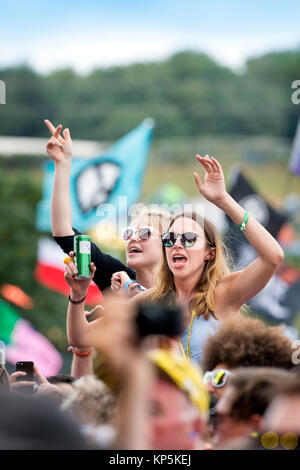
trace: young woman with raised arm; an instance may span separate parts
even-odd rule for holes
[[[284,256],[281,247],[268,231],[249,214],[227,193],[221,165],[216,159],[197,155],[197,160],[205,168],[205,177],[203,183],[198,174],[194,173],[195,181],[200,193],[209,201],[225,212],[242,231],[257,254],[257,258],[245,268],[239,271],[230,272],[225,250],[218,232],[211,222],[195,213],[188,214],[184,213],[176,215],[162,239],[163,247],[163,261],[159,270],[154,288],[139,294],[129,301],[134,304],[146,300],[155,302],[172,298],[183,306],[185,314],[185,330],[180,339],[181,352],[201,364],[202,346],[208,335],[214,332],[220,320],[227,315],[238,314],[242,306],[264,288],[282,261]]]
[[[146,209],[135,216],[128,227],[123,231],[123,237],[126,244],[126,254],[127,266],[117,259],[102,252],[93,242],[91,249],[91,259],[94,265],[93,280],[101,290],[111,287],[113,291],[124,292],[125,287],[130,295],[136,294],[135,287],[130,288],[130,280],[136,280],[141,288],[151,288],[154,284],[154,280],[162,254],[161,236],[170,224],[173,216],[165,210],[150,210]],[[62,130],[61,124],[55,128],[49,120],[44,121],[52,135],[47,144],[47,153],[54,160],[55,172],[51,210],[51,218],[52,232],[55,240],[66,253],[73,255],[73,240],[78,231],[72,227],[72,221],[69,189],[72,154],[72,143],[69,129]],[[98,319],[88,324],[83,311],[82,317],[75,317],[68,315],[68,330],[71,335],[70,344],[79,348],[90,346],[84,335],[85,330],[94,327],[94,322],[97,324]],[[72,259],[67,266],[72,275],[76,276],[76,268]],[[74,286],[81,288],[84,284],[74,281]],[[84,350],[79,352],[84,354]]]
[[[178,340],[183,354],[201,364],[203,344],[209,334],[213,334],[222,318],[234,314],[238,314],[242,305],[262,290],[282,262],[283,252],[280,246],[270,234],[227,193],[222,168],[218,161],[213,158],[196,156],[205,170],[205,178],[203,184],[196,172],[194,176],[199,191],[205,198],[219,207],[239,226],[257,253],[257,258],[243,270],[231,272],[228,266],[225,250],[218,232],[212,223],[197,214],[178,214],[170,224],[166,232],[162,235],[163,255],[161,266],[158,272],[155,287],[139,294],[129,301],[132,305],[144,301],[156,302],[168,299],[179,303],[183,306],[185,314],[185,330]],[[79,341],[79,346],[90,344],[91,325],[87,325],[83,312],[83,306],[70,304],[68,318],[76,317],[76,329],[69,327],[69,336]],[[86,284],[72,281],[72,271],[67,267],[66,278],[71,288],[71,298],[76,301],[83,299],[87,289]],[[95,266],[92,266],[92,277],[95,273]]]

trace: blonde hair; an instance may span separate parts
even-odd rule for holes
[[[162,209],[158,209],[148,208],[144,205],[140,212],[135,213],[131,220],[139,218],[146,218],[150,219],[150,225],[155,225],[158,229],[161,234],[165,233],[169,228],[173,221],[174,217],[171,213],[166,210]]]
[[[207,219],[194,212],[190,213],[180,213],[175,216],[167,229],[169,230],[177,218],[188,217],[194,220],[203,228],[206,241],[208,247],[215,248],[215,256],[206,261],[202,274],[196,286],[196,293],[193,294],[190,301],[190,306],[197,316],[202,315],[207,321],[211,315],[216,318],[215,314],[214,295],[217,283],[222,277],[230,272],[229,263],[229,256],[225,246],[222,241],[215,226]],[[174,299],[176,292],[173,273],[171,271],[168,264],[164,247],[161,263],[157,275],[154,289],[149,294],[150,301],[160,302],[169,298]]]
[[[82,377],[74,382],[73,385],[71,394],[65,399],[62,405],[62,409],[68,412],[78,421],[83,424],[89,419],[92,413],[94,423],[98,425],[103,424],[113,424],[116,419],[117,395],[106,386],[102,381],[91,375],[87,375]]]

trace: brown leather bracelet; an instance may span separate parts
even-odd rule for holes
[[[79,304],[83,302],[86,298],[86,296],[80,300],[79,301],[75,301],[71,299],[70,294],[69,296],[69,301],[73,304]]]

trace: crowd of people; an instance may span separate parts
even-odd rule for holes
[[[28,382],[21,372],[15,372],[9,376],[3,367],[1,378],[2,393],[8,409],[15,406],[22,419],[9,421],[9,411],[0,422],[0,448],[91,449],[211,450],[228,449],[297,448],[300,431],[300,371],[294,363],[292,343],[283,327],[268,326],[244,308],[247,302],[264,288],[283,260],[283,249],[264,228],[227,193],[221,164],[214,158],[197,156],[197,160],[205,171],[204,180],[194,173],[195,184],[202,196],[223,211],[237,225],[257,253],[257,258],[243,270],[234,270],[232,262],[220,235],[210,220],[195,212],[172,213],[165,210],[144,209],[133,217],[123,234],[126,250],[126,264],[104,252],[95,243],[91,244],[90,278],[79,280],[74,249],[74,236],[81,233],[72,225],[69,185],[72,156],[72,143],[69,129],[55,128],[51,122],[46,120],[51,136],[47,145],[48,155],[54,160],[55,172],[52,200],[52,234],[65,255],[65,280],[70,288],[65,331],[73,358],[70,374],[45,378],[35,365],[35,382]],[[85,304],[86,294],[92,279],[103,293],[103,303],[87,315]],[[24,385],[30,392],[24,395]]]

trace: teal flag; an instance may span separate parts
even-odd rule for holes
[[[137,202],[139,198],[153,132],[154,124],[152,119],[146,119],[136,128],[124,136],[102,154],[94,158],[73,158],[72,163],[70,181],[70,196],[72,216],[72,225],[80,231],[85,232],[94,227],[99,222],[108,217],[108,211],[97,210],[100,206],[112,205],[118,212],[120,205],[120,197],[126,197],[126,208]],[[38,204],[36,222],[36,226],[38,230],[51,233],[51,200],[54,181],[54,161],[45,163],[44,169],[43,200]]]

